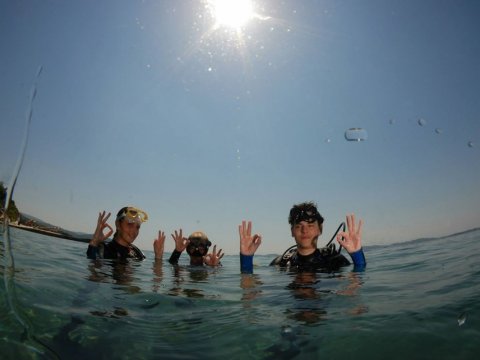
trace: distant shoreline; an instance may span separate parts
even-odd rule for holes
[[[80,238],[69,235],[65,233],[41,229],[29,226],[12,224],[9,224],[9,226],[14,228],[28,231],[44,235],[70,240],[87,243],[91,240],[87,238]]]

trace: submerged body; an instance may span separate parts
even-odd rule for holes
[[[120,245],[116,240],[114,240],[104,243],[102,243],[95,247],[90,245],[87,250],[87,257],[90,259],[117,259],[124,260],[130,258],[141,260],[145,259],[145,256],[139,248],[132,244],[125,246]]]
[[[351,263],[345,256],[337,252],[329,253],[316,249],[314,252],[308,255],[301,255],[296,249],[274,259],[270,265],[276,265],[282,267],[288,267],[308,271],[320,269],[331,270],[337,270],[342,267],[350,265]],[[362,248],[360,250],[350,255],[356,270],[360,270],[366,266],[366,261]]]

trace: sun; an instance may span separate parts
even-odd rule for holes
[[[251,0],[208,0],[208,7],[210,10],[215,21],[215,28],[224,27],[240,30],[243,27],[255,16],[254,7]]]

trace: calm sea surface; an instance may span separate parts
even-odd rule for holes
[[[252,276],[239,274],[239,256],[225,256],[222,268],[172,267],[166,259],[161,265],[153,262],[153,253],[147,252],[147,261],[122,264],[106,261],[93,262],[85,258],[86,244],[59,239],[11,228],[10,235],[14,264],[5,249],[5,234],[1,235],[0,359],[349,359],[477,359],[480,352],[480,229],[442,238],[418,240],[395,245],[365,248],[368,266],[364,272],[355,274],[350,266],[337,273],[291,273],[267,266],[274,256],[255,256],[255,272]],[[188,258],[184,254],[179,262],[186,264]]]

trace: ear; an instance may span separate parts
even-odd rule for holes
[[[291,227],[291,237],[294,237],[293,227]]]

